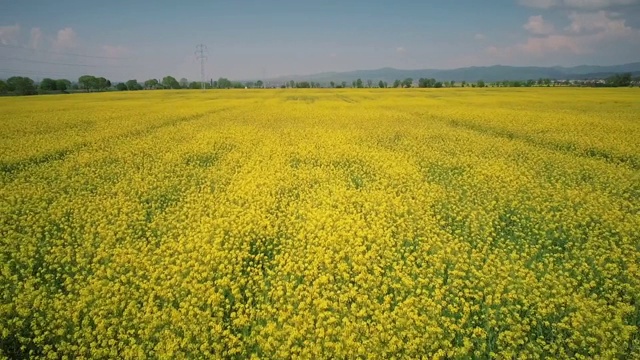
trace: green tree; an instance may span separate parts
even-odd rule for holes
[[[398,79],[396,79],[393,84],[393,88],[397,88],[401,86],[401,81]]]
[[[98,80],[95,76],[89,75],[84,75],[79,77],[78,82],[78,83],[80,87],[88,92],[94,89],[98,89]]]
[[[412,78],[405,78],[402,82],[402,86],[405,88],[410,88],[412,86],[413,80]]]
[[[453,80],[450,81],[450,86],[453,87],[454,87],[456,82]]]
[[[53,91],[57,90],[56,81],[50,78],[45,78],[40,82],[39,86],[40,90],[47,91]]]
[[[97,77],[95,80],[96,89],[99,90],[104,90],[110,87],[111,87],[111,82],[105,78],[103,77]]]
[[[263,88],[265,84],[264,83],[262,80],[258,80],[257,82],[256,80],[255,86],[258,88]]]
[[[346,88],[347,84],[347,82],[345,81],[343,81],[341,82],[342,88]]]
[[[124,91],[128,90],[128,88],[126,84],[122,83],[119,83],[116,85],[116,89],[119,91]]]
[[[181,78],[179,82],[180,88],[185,89],[187,89],[189,87],[189,83],[188,79],[184,78]]]
[[[434,88],[441,88],[443,87],[443,83],[441,82],[437,82],[434,84]]]
[[[357,88],[364,88],[362,79],[358,78],[356,81],[355,86]]]
[[[0,80],[0,94],[3,94],[7,92],[8,90],[8,86],[6,82],[2,80]]]
[[[482,88],[485,87],[486,84],[485,83],[483,80],[478,80],[477,82],[477,86]]]
[[[330,81],[330,86],[331,88],[335,88],[335,82],[334,81]]]
[[[385,88],[385,84],[384,81],[380,80],[378,84],[378,87],[381,88]]]
[[[9,78],[6,82],[8,91],[13,92],[18,95],[33,95],[37,94],[36,88],[34,83],[32,79],[25,77],[14,76]]]
[[[149,79],[144,82],[144,87],[147,89],[156,89],[159,85],[159,81],[156,79]]]
[[[60,79],[56,80],[56,89],[59,91],[64,92],[69,89],[71,88],[71,83],[69,80],[65,79]]]
[[[180,85],[179,83],[174,77],[170,76],[165,76],[162,80],[162,84],[165,89],[180,89]]]
[[[132,91],[137,90],[142,90],[142,86],[140,85],[136,79],[130,79],[132,80],[128,80],[125,84],[128,90]]]
[[[632,81],[632,74],[630,73],[624,73],[622,74],[616,74],[606,79],[606,84],[607,86],[618,87],[627,87],[631,85]]]
[[[218,79],[217,84],[218,85],[217,87],[221,89],[228,89],[232,87],[232,85],[231,81],[226,78],[222,78],[222,77]]]
[[[435,87],[436,81],[434,78],[420,78],[418,81],[418,87],[425,88],[431,88]]]

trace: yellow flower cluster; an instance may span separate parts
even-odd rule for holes
[[[640,154],[639,91],[635,89],[419,89],[166,91],[0,99],[0,357],[170,359],[213,358],[366,358],[379,359],[422,358],[522,358],[640,358]]]

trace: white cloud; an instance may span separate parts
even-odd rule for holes
[[[589,52],[584,43],[581,39],[565,35],[551,35],[544,37],[529,37],[526,42],[516,46],[516,50],[532,55],[543,56],[549,53],[553,53],[566,52],[576,54],[583,54]]]
[[[551,34],[555,32],[555,28],[552,24],[545,21],[541,15],[535,16],[530,16],[528,22],[522,27],[526,30],[532,34],[537,35],[547,35]]]
[[[480,33],[476,33],[474,36],[474,39],[480,41],[482,41],[486,39],[486,36],[484,34]]]
[[[43,36],[43,34],[40,28],[32,28],[30,34],[29,47],[35,49],[39,48],[42,42]]]
[[[621,5],[625,5],[640,4],[640,1],[636,0],[564,0],[564,5],[568,7],[582,9],[601,9],[608,8],[614,6]]]
[[[402,46],[396,48],[396,53],[401,54],[406,54],[407,50]]]
[[[625,20],[620,18],[618,14],[600,10],[595,13],[580,13],[574,12],[568,15],[571,22],[567,29],[569,31],[576,34],[589,33],[605,33],[609,35],[627,35],[633,32],[632,28],[627,26]]]
[[[16,45],[20,31],[20,25],[16,24],[17,25],[0,26],[0,44],[5,45]]]
[[[568,15],[570,25],[563,30],[558,30],[551,24],[545,22],[542,16],[533,16],[522,26],[533,35],[528,37],[525,41],[511,46],[501,47],[492,46],[487,48],[486,52],[491,55],[508,59],[518,54],[532,56],[541,58],[550,54],[569,54],[580,55],[592,53],[596,53],[601,46],[607,42],[626,43],[632,43],[640,38],[640,30],[627,26],[624,19],[619,18],[619,14],[602,10],[588,13],[573,12]]]
[[[125,56],[129,51],[126,47],[119,45],[115,46],[111,45],[103,45],[102,48],[102,52],[105,56],[115,58],[119,58]]]
[[[563,6],[563,7],[588,10],[592,10],[609,8],[615,6],[619,6],[640,4],[640,0],[519,0],[518,2],[522,5],[534,8],[546,9]]]
[[[536,8],[547,9],[558,5],[559,1],[557,0],[519,0],[519,3],[524,6]]]
[[[75,32],[72,28],[68,27],[58,31],[57,35],[53,43],[53,47],[57,50],[61,50],[73,48],[77,46],[77,36]]]

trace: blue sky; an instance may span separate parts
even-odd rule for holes
[[[200,72],[194,53],[196,44],[204,43],[208,50],[206,66],[207,78],[253,79],[286,75],[390,67],[412,69],[496,65],[570,66],[583,64],[606,65],[640,61],[640,0],[505,0],[485,1],[459,0],[387,1],[375,0],[307,1],[303,0],[169,1],[113,0],[109,1],[79,0],[0,0],[0,78],[16,74],[40,78],[48,76],[74,79],[85,73],[100,75],[115,80],[160,78],[166,75],[198,80]]]

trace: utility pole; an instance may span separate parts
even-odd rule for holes
[[[200,62],[201,82],[201,86],[202,90],[205,90],[206,86],[205,79],[205,71],[204,64],[207,58],[208,57],[204,54],[207,52],[207,48],[205,44],[200,44],[196,46],[196,50],[195,53],[196,57]]]

